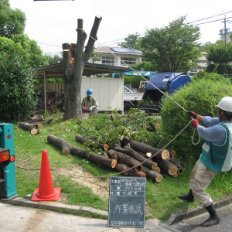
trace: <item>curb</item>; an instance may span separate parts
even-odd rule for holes
[[[171,216],[166,222],[167,225],[170,225],[181,222],[182,220],[187,219],[207,213],[204,207],[200,207],[198,208],[191,208],[191,209],[179,212],[180,213],[172,214]],[[220,199],[214,202],[214,205],[216,209],[219,209],[223,207],[232,203],[232,195],[230,195],[222,199]]]
[[[13,197],[15,198],[4,199],[0,199],[1,202],[15,205],[26,206],[34,208],[45,209],[50,210],[57,211],[61,209],[67,209],[74,212],[79,211],[91,213],[100,214],[98,215],[108,216],[108,212],[106,211],[100,210],[90,207],[73,205],[69,205],[57,202],[51,201],[41,201],[37,202],[35,201],[31,201],[27,199],[19,197]]]

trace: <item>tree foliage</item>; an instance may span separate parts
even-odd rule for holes
[[[208,54],[207,57],[208,60],[212,62],[216,65],[218,64],[218,67],[216,68],[216,72],[221,74],[228,73],[228,68],[227,70],[228,65],[232,60],[232,42],[230,42],[226,44],[223,41],[219,40],[215,43],[209,43],[211,42],[206,43],[204,47]],[[211,68],[207,69],[210,70],[210,69]]]
[[[147,61],[152,63],[156,66],[155,69],[160,72],[186,71],[191,69],[195,62],[193,62],[200,54],[200,50],[196,49],[199,45],[197,42],[200,36],[200,31],[199,27],[183,23],[187,17],[183,16],[169,23],[169,25],[162,28],[158,28],[147,30],[145,35],[140,41],[140,46],[144,56],[147,60]]]
[[[96,52],[95,53],[95,49],[94,47],[91,55],[91,56],[93,63],[96,61],[100,61],[102,57],[102,53]]]
[[[0,36],[4,36],[5,37],[10,38],[15,34],[22,34],[24,30],[26,18],[24,13],[21,10],[17,9],[14,10],[10,8],[9,0],[0,0]]]
[[[134,68],[136,70],[145,71],[143,70],[148,71],[156,71],[156,65],[154,63],[150,62],[142,61],[144,62],[141,62],[137,64],[132,66],[132,68]]]
[[[30,116],[31,111],[34,110],[36,104],[36,100],[34,96],[33,86],[34,80],[33,82],[34,73],[31,68],[28,61],[28,57],[26,56],[25,51],[19,48],[17,44],[13,44],[12,50],[7,51],[9,52],[0,51],[0,75],[1,79],[0,86],[1,91],[0,92],[1,105],[0,110],[0,119],[15,119],[18,117],[18,113],[20,111],[21,119]]]
[[[62,51],[60,55],[55,54],[57,55],[46,54],[48,55],[48,61],[49,65],[60,63],[64,62],[63,61],[63,54]]]
[[[201,115],[206,116],[211,116],[216,117],[217,108],[215,107],[223,96],[232,96],[232,86],[230,82],[225,78],[218,74],[205,72],[201,72],[195,76],[189,84],[182,88],[178,91],[171,95],[172,99],[178,103],[187,110],[191,110]],[[161,110],[162,124],[163,136],[162,145],[165,145],[172,139],[184,128],[191,119],[187,116],[186,112],[169,99],[166,96]],[[203,139],[196,147],[192,143],[192,137],[194,130],[191,123],[174,142],[170,145],[169,149],[174,149],[181,159],[187,161],[194,161],[200,157],[203,142]],[[194,139],[196,143],[198,140],[198,136],[196,132]]]
[[[125,38],[125,42],[119,43],[118,42],[118,46],[125,48],[133,49],[137,49],[140,50],[139,39],[140,41],[140,35],[137,31],[135,34],[130,34]]]

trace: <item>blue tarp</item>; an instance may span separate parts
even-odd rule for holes
[[[192,80],[191,79],[186,73],[164,72],[162,73],[158,73],[152,74],[152,75],[149,81],[152,83],[151,85],[149,82],[147,85],[145,89],[145,91],[148,90],[152,90],[157,89],[152,85],[153,84],[161,90],[165,90],[166,92],[169,88],[170,89],[169,93],[171,94],[173,92],[182,86],[183,86]]]

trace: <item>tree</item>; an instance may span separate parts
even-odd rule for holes
[[[24,13],[21,10],[17,9],[14,10],[10,8],[9,0],[0,0],[0,36],[4,36],[8,38],[10,38],[15,34],[22,34],[24,30],[26,18]]]
[[[83,20],[78,18],[77,32],[78,36],[77,37],[77,44],[63,44],[63,54],[64,76],[65,102],[65,112],[64,117],[65,119],[76,118],[82,118],[81,97],[81,86],[82,76],[85,65],[90,57],[92,53],[94,45],[95,40],[97,40],[97,33],[101,20],[101,16],[96,16],[90,35],[86,48],[84,50],[84,45],[87,35],[83,29]]]
[[[12,40],[16,43],[22,44],[21,45],[26,52],[28,56],[29,60],[29,65],[30,63],[31,67],[40,67],[45,66],[49,64],[49,57],[48,55],[44,55],[43,52],[40,47],[35,40],[31,40],[26,34],[15,34],[17,35],[12,35]]]
[[[136,49],[140,50],[139,42],[140,38],[140,34],[137,33],[137,32],[134,34],[129,34],[125,39],[126,42],[118,43],[118,46],[131,49]]]
[[[57,54],[53,56],[49,54],[46,55],[48,55],[48,59],[49,65],[60,63],[64,62],[63,61],[63,53],[59,54],[62,56],[57,55]]]
[[[146,70],[144,71],[155,71],[156,69],[156,65],[153,63],[148,62],[144,61],[142,62],[141,62],[137,64],[132,66],[133,69],[142,71]]]
[[[158,28],[147,30],[145,35],[140,41],[140,46],[144,56],[147,60],[155,65],[157,71],[162,72],[188,71],[196,63],[192,62],[200,55],[201,51],[197,49],[198,44],[197,41],[200,36],[200,31],[199,27],[184,23],[185,18],[187,17],[183,16],[173,21],[163,28]]]
[[[228,65],[232,60],[232,42],[230,42],[226,44],[223,41],[219,40],[215,43],[206,43],[204,47],[208,54],[207,57],[208,60],[214,63],[215,64],[211,64],[215,69],[215,65],[219,65],[216,67],[216,71],[220,74],[228,73],[227,67]],[[211,68],[212,70],[212,67]]]
[[[93,63],[96,61],[100,61],[102,57],[102,53],[96,52],[95,53],[95,49],[94,47],[91,55],[91,56]]]
[[[11,48],[7,51],[0,51],[0,79],[1,77],[0,87],[1,91],[0,92],[1,105],[0,110],[0,119],[17,119],[19,112],[22,118],[26,118],[31,115],[31,111],[35,109],[36,101],[34,94],[34,73],[28,62],[28,58],[24,50],[17,44],[10,40],[7,40],[8,44],[12,43],[11,44]]]

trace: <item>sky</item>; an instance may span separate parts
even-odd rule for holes
[[[182,16],[187,15],[186,23],[202,20],[192,24],[205,23],[199,26],[201,33],[200,43],[204,43],[209,42],[214,43],[220,38],[219,34],[219,30],[224,28],[224,18],[226,14],[227,21],[226,27],[232,29],[232,0],[137,0],[90,0],[58,1],[11,0],[10,0],[9,1],[11,9],[17,8],[23,11],[26,16],[26,26],[24,32],[28,35],[30,39],[34,39],[45,53],[53,55],[62,52],[62,43],[77,43],[77,33],[76,31],[78,18],[83,19],[83,27],[88,36],[92,28],[95,16],[99,14],[102,18],[97,35],[98,39],[95,43],[95,48],[104,45],[115,46],[130,34],[138,33],[144,36],[146,29],[161,28],[168,25],[168,23]]]

